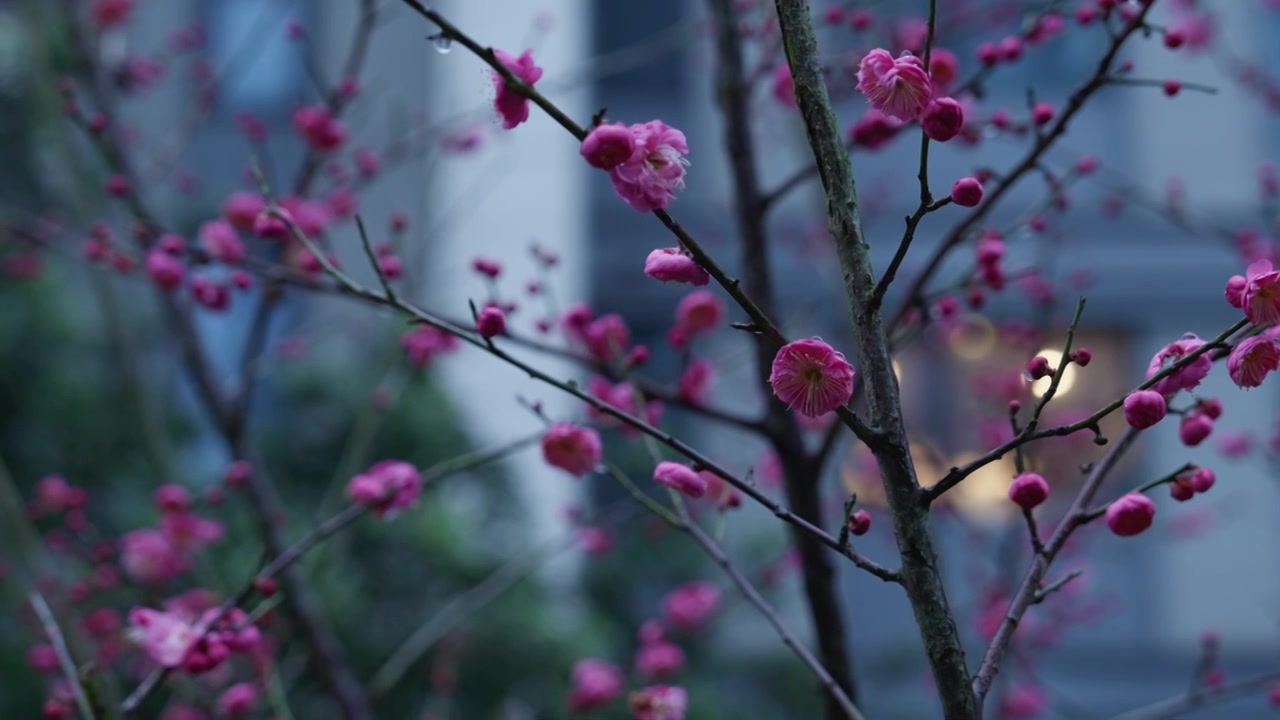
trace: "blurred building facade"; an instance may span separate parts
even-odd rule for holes
[[[431,155],[399,164],[362,197],[361,213],[377,219],[407,209],[426,238],[416,267],[432,307],[459,318],[485,289],[468,267],[476,255],[500,258],[512,278],[532,275],[531,240],[559,250],[563,261],[553,292],[565,303],[580,298],[627,316],[636,342],[662,349],[679,291],[647,280],[639,270],[649,249],[673,244],[658,222],[630,211],[579,159],[573,138],[538,113],[516,132],[504,135],[486,113],[492,87],[488,73],[466,52],[441,53],[426,37],[432,28],[385,0],[385,16],[360,84],[375,101],[350,117],[356,143],[380,148],[417,126],[457,128],[479,119],[482,149],[460,157]],[[1131,204],[1117,220],[1101,211],[1106,193],[1090,182],[1071,192],[1074,210],[1062,221],[1057,276],[1090,270],[1085,330],[1115,354],[1089,382],[1123,389],[1135,383],[1153,352],[1188,331],[1211,337],[1236,315],[1221,299],[1225,279],[1243,270],[1227,242],[1191,236],[1168,223],[1160,206],[1169,178],[1182,172],[1190,211],[1208,226],[1234,227],[1258,221],[1255,163],[1276,154],[1275,123],[1208,59],[1169,54],[1158,42],[1134,42],[1130,54],[1143,77],[1199,80],[1221,88],[1216,96],[1185,93],[1171,100],[1152,87],[1106,89],[1076,122],[1051,163],[1064,169],[1085,153],[1100,157],[1106,182],[1134,186],[1157,205],[1154,211]],[[1266,549],[1280,530],[1280,503],[1273,470],[1255,455],[1224,461],[1213,439],[1202,449],[1184,449],[1171,427],[1162,426],[1144,438],[1136,460],[1108,488],[1130,487],[1188,459],[1218,470],[1218,488],[1184,508],[1160,498],[1157,536],[1125,542],[1095,531],[1088,545],[1089,572],[1081,583],[1118,603],[1075,634],[1036,672],[1065,702],[1093,710],[1117,710],[1184,691],[1205,628],[1220,632],[1231,670],[1265,669],[1277,636],[1280,573]],[[593,3],[582,0],[449,0],[435,4],[482,43],[517,50],[532,46],[547,74],[538,86],[580,122],[602,107],[623,123],[660,118],[687,132],[692,149],[689,187],[672,209],[731,269],[737,266],[727,164],[721,145],[700,2]],[[314,94],[312,72],[334,79],[357,18],[358,2],[308,3],[297,0],[173,0],[148,4],[145,22],[161,29],[203,20],[215,67],[235,66],[239,73],[223,94],[224,111],[205,130],[191,165],[221,179],[242,174],[247,151],[233,113],[249,109],[276,127],[271,164],[288,168],[301,156],[287,129],[294,106]],[[921,660],[911,616],[901,592],[843,569],[842,589],[871,717],[909,717],[909,707],[929,707],[919,693]],[[577,407],[496,362],[469,353],[467,361],[442,367],[464,422],[483,444],[500,443],[537,428],[538,420],[516,406],[515,397],[541,399],[551,415],[571,415]],[[1056,39],[1017,68],[996,73],[985,107],[1025,112],[1027,86],[1057,105],[1091,72],[1105,38],[1100,31]],[[821,255],[782,250],[773,257],[782,306],[801,309],[781,319],[790,334],[817,334],[849,343],[837,270]],[[914,202],[914,143],[899,143],[885,152],[855,156],[877,268],[885,266]],[[755,98],[763,183],[771,187],[807,161],[799,120],[761,91]],[[967,418],[945,401],[957,370],[904,361],[902,384],[935,438],[965,433]],[[1216,433],[1248,430],[1263,439],[1276,422],[1277,387],[1242,393],[1215,368],[1204,393],[1224,397],[1228,410]],[[560,513],[580,492],[544,467],[532,449],[508,462],[547,533],[560,526]],[[1277,22],[1253,3],[1218,3],[1220,41],[1240,55],[1264,54]],[[999,169],[1021,155],[1026,142],[991,139],[977,152],[935,145],[931,172],[936,193],[979,163]],[[821,219],[818,188],[809,184],[783,204],[771,230],[794,249]],[[133,118],[145,132],[162,138],[192,100],[189,86],[174,82],[143,102]],[[944,526],[941,545],[963,617],[977,616],[962,530]],[[205,323],[207,345],[223,349],[227,372],[239,354],[248,305],[228,317]],[[722,374],[717,402],[751,411],[759,401],[733,390],[751,371],[729,365]],[[1015,220],[1044,195],[1030,177],[993,217],[998,225]],[[911,257],[924,258],[957,213],[950,209],[928,219]],[[696,444],[737,458],[735,468],[745,470],[756,458],[741,458],[740,436],[707,433]],[[772,649],[777,641],[754,619],[745,615],[733,645]],[[1026,317],[1026,298],[1012,289],[992,304],[995,318]],[[287,17],[305,23],[312,65],[280,32]],[[967,74],[974,40],[942,28],[938,41],[956,51]],[[1192,538],[1178,539],[1181,517],[1208,509],[1214,522]],[[970,524],[994,545],[1002,530],[977,513]],[[893,557],[890,537],[871,537],[867,552],[886,559]],[[283,336],[309,316],[300,310],[283,315],[275,334]],[[342,240],[338,255],[360,267],[359,245]],[[806,625],[802,601],[793,596],[786,607],[798,628]],[[673,378],[674,359],[658,356],[652,372]],[[338,337],[335,363],[362,350]],[[567,378],[577,371],[539,356],[539,364]],[[852,98],[841,107],[846,122],[864,109]],[[852,40],[828,33],[831,49],[853,49]],[[140,25],[130,41],[163,36]],[[758,528],[767,519],[750,514],[738,522]],[[742,347],[725,342],[724,357],[742,356]],[[944,277],[964,270],[959,261],[946,267]],[[1075,300],[1061,297],[1060,319]]]

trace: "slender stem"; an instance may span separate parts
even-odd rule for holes
[[[1072,581],[1082,575],[1084,571],[1078,570],[1074,570],[1061,578],[1045,586],[1037,591],[1031,601],[1032,605],[1038,604],[1042,602],[1053,593],[1059,591]]]
[[[1165,88],[1168,81],[1155,79],[1137,78],[1122,76],[1113,76],[1108,79],[1108,84],[1119,85],[1156,87]],[[1179,90],[1199,92],[1215,96],[1220,91],[1217,87],[1200,83],[1179,81]]]
[[[1145,493],[1157,487],[1174,482],[1178,477],[1195,469],[1195,465],[1191,463],[1185,463],[1176,470],[1156,479],[1147,482],[1131,491],[1135,493]],[[1085,524],[1105,515],[1110,502],[1098,508],[1087,511],[1082,519],[1081,524]]]
[[[281,576],[308,552],[364,515],[369,510],[365,504],[352,504],[325,520],[272,559],[246,583],[236,595],[227,599],[201,629],[201,636],[234,608],[244,603],[254,591],[256,581]],[[455,457],[424,469],[421,474],[425,488],[447,476],[481,466],[505,456],[529,444],[530,438],[523,439],[494,448]],[[125,701],[122,708],[126,714],[134,712],[169,673],[169,669],[161,668],[149,675]]]
[[[228,614],[231,610],[240,605],[254,592],[254,581],[278,576],[312,549],[365,514],[368,509],[366,505],[352,504],[318,525],[274,558],[234,595],[222,603],[215,614],[204,623],[199,632],[200,637]],[[171,668],[157,668],[124,700],[121,711],[127,715],[136,712],[141,705],[170,673]]]
[[[785,522],[795,525],[851,560],[857,566],[886,581],[897,582],[899,573],[882,566],[847,548],[842,548],[833,536],[782,506],[751,484],[741,479],[675,436],[584,391],[575,382],[558,380],[545,372],[510,354],[496,344],[483,342],[474,332],[443,320],[426,311],[399,298],[393,300],[378,292],[362,286],[331,263],[305,234],[288,217],[274,209],[274,216],[286,223],[294,237],[311,250],[325,270],[351,295],[366,301],[390,307],[420,322],[452,335],[524,372],[531,378],[556,388],[581,400],[597,410],[634,428],[675,450],[701,467],[719,475],[743,493],[768,509],[777,517]]]
[[[838,682],[808,649],[786,626],[776,612],[748,579],[732,563],[721,546],[702,529],[689,515],[684,503],[680,502],[678,506],[682,516],[682,527],[724,571],[752,606],[762,615],[784,643],[818,679],[828,694],[848,720],[865,720],[863,716]]]
[[[987,195],[983,203],[972,211],[951,231],[926,262],[922,271],[915,277],[905,295],[903,304],[890,324],[891,328],[899,326],[910,308],[921,303],[927,283],[940,267],[947,253],[962,242],[972,229],[976,227],[1013,188],[1022,177],[1038,167],[1041,160],[1058,139],[1065,134],[1070,123],[1094,94],[1108,84],[1111,69],[1125,41],[1142,27],[1153,5],[1145,4],[1139,10],[1137,16],[1112,38],[1112,42],[1090,78],[1071,95],[1065,107],[1049,129],[1037,140],[1024,156]]]
[[[1170,720],[1181,717],[1192,711],[1235,699],[1243,695],[1265,690],[1280,682],[1280,671],[1273,671],[1208,689],[1198,687],[1179,697],[1171,698],[1129,711],[1117,716],[1112,720]]]
[[[419,0],[401,0],[411,10],[439,27],[442,36],[457,42],[484,62],[501,77],[512,91],[528,99],[578,140],[585,139],[587,131],[538,91],[524,82],[499,60],[493,50],[481,45],[437,12],[427,7]],[[673,234],[680,244],[700,266],[706,270],[747,315],[750,321],[744,329],[766,337],[777,348],[788,341],[762,309],[742,288],[739,280],[730,277],[679,222],[665,210],[656,210],[652,213]],[[868,434],[851,411],[840,412],[841,419],[865,442]]]
[[[420,658],[441,638],[452,632],[538,567],[542,563],[560,552],[573,548],[579,543],[575,534],[519,553],[500,566],[480,583],[456,595],[432,612],[429,618],[397,648],[374,674],[369,682],[370,693],[376,697],[382,697],[397,685],[416,661]],[[604,522],[623,522],[630,518],[635,506],[620,503],[606,509]]]
[[[27,597],[39,620],[44,631],[52,646],[84,720],[96,720],[97,716],[86,694],[73,658],[53,612],[40,590],[32,590]]]
[[[1075,423],[1031,432],[1025,429],[1022,433],[963,466],[953,467],[944,478],[925,492],[931,502],[981,468],[999,459],[1009,452],[1029,443],[1043,438],[1067,436],[1086,429],[1092,430],[1104,444],[1098,425],[1099,421],[1122,406],[1125,398],[1121,396],[1091,415]],[[1250,324],[1247,319],[1241,319],[1203,346],[1185,356],[1140,384],[1134,391],[1147,389],[1208,353],[1224,348],[1229,337]]]
[[[771,274],[766,209],[760,201],[761,191],[757,169],[756,146],[751,134],[750,81],[746,74],[739,15],[732,0],[707,0],[716,41],[716,88],[722,122],[725,154],[732,170],[735,207],[745,290],[766,314],[773,314],[774,296]],[[821,542],[796,528],[792,528],[800,563],[806,601],[823,666],[843,692],[839,696],[828,692],[827,716],[833,720],[848,717],[848,708],[840,701],[857,702],[857,691],[845,619],[831,556]],[[794,512],[818,526],[824,525],[820,482],[822,465],[810,462],[805,453],[804,442],[793,413],[768,390],[776,347],[765,335],[753,335],[756,380],[766,399],[765,432],[782,464],[788,501]]]
[[[1037,404],[1024,432],[1030,434],[1036,430],[1043,412],[1056,394],[1066,370],[1072,361],[1070,355],[1078,327],[1081,321],[1086,302],[1086,298],[1080,297],[1073,318],[1069,326],[1059,362],[1053,373],[1049,386]]]
[[[870,302],[875,283],[869,259],[870,250],[862,231],[854,175],[827,92],[809,5],[805,0],[775,0],[779,22],[796,91],[797,101],[826,195],[828,226],[842,271],[872,426],[876,432],[869,445],[878,462],[893,520],[902,566],[902,579],[917,622],[947,720],[972,720],[976,717],[962,643],[946,595],[928,525],[928,509],[917,482],[902,418],[896,377],[893,373],[883,318]]]
[[[941,202],[935,203],[929,186],[928,169],[930,138],[921,128],[920,137],[919,164],[917,175],[919,186],[919,205],[912,215],[906,218],[906,228],[902,239],[888,267],[872,293],[870,304],[873,309],[879,308],[887,291],[906,256],[921,221],[925,214],[944,206],[950,202],[950,197],[944,198]],[[924,67],[929,73],[937,20],[937,0],[930,0],[926,40],[924,51]]]
[[[1041,552],[1034,556],[1031,567],[1015,594],[1006,613],[993,638],[973,679],[973,693],[978,704],[979,718],[983,701],[999,670],[999,664],[1025,611],[1047,590],[1041,588],[1041,583],[1048,568],[1076,529],[1089,521],[1088,508],[1106,478],[1137,437],[1138,431],[1129,428],[1094,466],[1068,511]]]

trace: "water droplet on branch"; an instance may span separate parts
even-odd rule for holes
[[[438,33],[427,38],[431,41],[436,51],[441,54],[446,54],[451,51],[453,44],[453,39],[444,33]]]

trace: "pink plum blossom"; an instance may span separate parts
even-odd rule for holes
[[[866,96],[872,107],[891,117],[904,121],[915,120],[933,95],[933,85],[919,58],[907,53],[895,59],[888,51],[878,48],[869,52],[860,62],[858,73],[858,90]]]
[[[847,404],[852,395],[855,375],[854,370],[845,357],[818,337],[790,342],[781,348],[775,356],[769,381],[777,397],[798,412],[809,417],[818,417]]]
[[[615,192],[634,209],[643,212],[665,209],[675,196],[676,191],[683,189],[689,148],[685,135],[680,131],[667,125],[660,120],[653,120],[646,123],[630,125],[635,147],[630,158],[609,170]]]
[[[378,517],[387,517],[399,511],[415,505],[421,492],[423,483],[418,470],[411,464],[396,460],[385,460],[371,466],[368,470],[352,478],[347,487],[347,494],[353,501],[370,506]]]
[[[582,476],[592,471],[601,461],[602,445],[599,435],[595,430],[574,425],[570,423],[560,422],[552,425],[543,436],[541,444],[544,459],[550,465],[577,476]]]
[[[1280,349],[1275,340],[1263,335],[1248,338],[1237,345],[1230,353],[1227,360],[1228,373],[1232,381],[1241,388],[1255,388],[1261,385],[1267,375],[1280,368]]]
[[[694,581],[679,586],[670,591],[664,599],[662,604],[665,615],[673,626],[688,631],[696,630],[702,627],[718,609],[720,604],[720,591],[712,584],[705,581]]]
[[[629,697],[629,706],[634,720],[684,720],[687,709],[687,693],[682,687],[658,685],[648,687],[632,692]]]
[[[529,119],[529,100],[511,87],[499,72],[493,70],[492,77],[495,89],[494,108],[501,119],[503,128],[509,131]],[[535,64],[532,55],[532,50],[525,50],[520,56],[516,57],[505,51],[498,49],[493,51],[497,59],[519,80],[531,87],[543,76],[543,69]]]

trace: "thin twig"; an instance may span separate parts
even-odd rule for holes
[[[1089,521],[1088,508],[1106,478],[1137,437],[1138,431],[1129,428],[1094,466],[1068,511],[1041,552],[1033,557],[1031,567],[1012,599],[1009,607],[991,642],[973,679],[973,693],[978,706],[977,717],[981,717],[982,703],[999,670],[999,664],[1025,612],[1041,591],[1041,582],[1050,565],[1076,529]]]
[[[1280,682],[1280,672],[1269,672],[1210,688],[1197,688],[1180,697],[1171,698],[1129,711],[1117,716],[1112,720],[1172,720],[1176,718],[1183,717],[1186,713],[1237,698],[1244,695],[1265,690]]]
[[[925,491],[930,503],[978,470],[1002,457],[1008,452],[1028,443],[1044,438],[1067,436],[1086,429],[1093,431],[1098,438],[1102,439],[1098,425],[1099,421],[1122,407],[1125,397],[1120,397],[1089,416],[1074,423],[1032,432],[1026,431],[963,466],[953,467],[943,479]],[[1136,387],[1134,391],[1147,389],[1208,353],[1221,350],[1225,347],[1228,338],[1249,325],[1248,319],[1241,319],[1220,334],[1214,339],[1155,374]]]
[[[370,509],[364,504],[352,504],[322,522],[269,562],[241,587],[239,592],[222,603],[215,614],[204,622],[197,635],[198,639],[234,608],[242,604],[253,594],[257,581],[278,577],[311,550],[364,515]],[[523,438],[515,442],[449,459],[425,469],[421,472],[424,488],[450,475],[487,464],[525,446],[530,442],[529,438]],[[135,711],[171,672],[170,668],[159,668],[146,678],[125,700],[121,708],[126,715]]]
[[[875,431],[867,443],[878,461],[882,483],[889,504],[902,567],[902,583],[912,607],[946,720],[973,720],[974,702],[960,634],[947,599],[928,522],[928,512],[914,468],[903,417],[897,380],[893,371],[887,332],[880,311],[870,302],[875,282],[870,260],[870,247],[863,232],[854,173],[827,89],[810,7],[806,0],[774,0],[798,104],[826,197],[827,224],[843,279],[847,308],[856,341],[856,352],[869,409],[869,420]]]
[[[32,590],[27,597],[39,620],[46,636],[50,640],[63,672],[75,698],[81,714],[85,720],[96,720],[97,716],[80,680],[76,664],[52,610],[40,590]]]
[[[905,294],[903,303],[890,324],[891,328],[899,326],[910,309],[920,303],[926,286],[949,252],[966,238],[971,230],[978,225],[1013,188],[1024,175],[1038,167],[1041,160],[1055,142],[1065,134],[1070,123],[1094,94],[1107,85],[1112,66],[1126,40],[1142,27],[1153,5],[1145,4],[1139,10],[1137,16],[1114,37],[1090,78],[1071,95],[1061,113],[1050,127],[1033,145],[1024,156],[987,195],[984,201],[960,222],[936,248]]]
[[[550,558],[577,545],[578,539],[576,533],[517,554],[501,565],[478,584],[454,596],[432,612],[428,620],[409,636],[388,658],[373,675],[369,682],[369,691],[375,697],[382,697],[399,683],[415,662],[423,656],[437,641],[453,632]],[[611,507],[605,514],[608,522],[624,522],[636,506],[628,504]]]
[[[532,102],[579,141],[586,137],[587,131],[538,91],[524,82],[499,60],[493,50],[481,45],[440,14],[416,0],[402,0],[403,4],[438,27],[443,37],[458,43],[487,64],[506,84],[508,88]],[[687,230],[668,211],[659,209],[652,213],[674,236],[695,261],[706,270],[750,318],[749,328],[752,332],[766,337],[778,348],[788,341],[766,314],[742,288],[738,280],[730,277]],[[851,421],[856,417],[849,411],[840,414],[841,418],[865,443],[868,439],[865,426]]]
[[[726,573],[748,601],[767,621],[783,642],[819,680],[825,690],[850,720],[864,720],[864,717],[827,670],[813,655],[789,630],[774,610],[745,576],[734,565],[717,542],[713,539],[690,517],[682,501],[678,506],[682,515],[682,527]]]
[[[486,352],[526,373],[530,377],[576,397],[599,411],[632,427],[666,445],[706,469],[720,476],[743,493],[768,509],[782,521],[795,525],[854,562],[859,567],[886,581],[896,582],[899,574],[841,546],[833,536],[783,507],[751,484],[744,481],[672,434],[651,425],[647,422],[585,392],[576,383],[558,380],[545,372],[510,354],[496,344],[490,345],[482,341],[474,332],[443,320],[428,312],[399,298],[393,299],[361,285],[330,262],[292,220],[277,209],[272,209],[273,216],[285,223],[295,238],[311,251],[325,270],[350,294],[360,299],[393,308],[417,321],[434,327]]]

